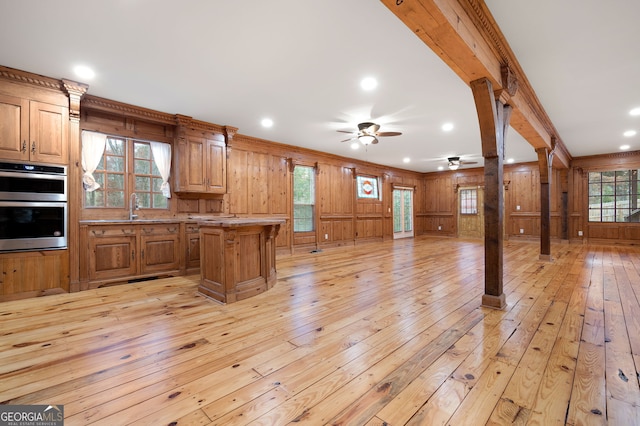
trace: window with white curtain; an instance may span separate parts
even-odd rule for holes
[[[165,148],[161,146],[163,153],[155,155],[160,158],[163,174],[156,163],[152,149],[152,142],[140,141],[121,137],[107,136],[104,152],[93,174],[96,183],[100,186],[98,190],[85,192],[84,207],[89,208],[123,208],[128,209],[132,193],[136,193],[139,207],[145,209],[168,209],[168,197],[170,193],[168,184],[170,161],[170,146],[166,144],[169,148],[168,155]]]

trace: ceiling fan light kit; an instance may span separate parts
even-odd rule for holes
[[[460,162],[459,157],[452,157],[448,158],[448,168],[453,171],[457,170],[460,166]]]
[[[453,171],[457,170],[461,165],[466,164],[477,164],[477,162],[471,161],[462,161],[459,156],[455,156],[457,157],[449,157],[447,158],[448,164],[448,168]]]
[[[353,136],[340,142],[345,142],[349,141],[356,140],[366,147],[369,145],[378,143],[378,137],[397,136],[403,134],[400,132],[379,132],[380,125],[370,122],[364,122],[358,124],[358,131],[356,132],[338,130],[338,132],[345,133],[351,133],[355,136]]]
[[[364,145],[366,146],[370,144],[374,144],[378,143],[378,141],[375,136],[369,135],[370,134],[366,134],[358,136],[358,140]]]

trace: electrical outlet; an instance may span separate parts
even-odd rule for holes
[[[521,209],[520,205],[516,205],[516,210],[519,210],[517,211],[521,210]]]
[[[520,234],[524,234],[524,229],[521,228],[520,230]]]
[[[578,236],[583,236],[583,231],[579,230],[581,231],[578,231]]]
[[[325,234],[324,236],[325,240],[328,240],[328,234]]]
[[[439,231],[443,229],[442,228],[441,226],[438,226],[438,229]]]

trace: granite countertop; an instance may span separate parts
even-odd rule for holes
[[[141,224],[158,223],[160,224],[165,223],[178,223],[186,221],[184,218],[157,218],[155,219],[132,219],[134,220],[126,219],[106,219],[84,220],[79,221],[80,224],[91,225],[126,224],[130,224],[143,223]]]
[[[284,218],[270,217],[255,217],[251,218],[247,217],[217,216],[193,216],[170,218],[157,218],[153,219],[149,218],[141,219],[137,218],[132,220],[128,219],[92,219],[78,221],[82,225],[102,225],[141,224],[148,224],[179,223],[184,222],[197,223],[202,226],[210,225],[215,226],[220,226],[237,227],[254,225],[258,226],[263,225],[283,224],[286,222]]]
[[[199,226],[213,226],[236,227],[250,226],[273,225],[281,225],[286,223],[285,218],[269,217],[260,218],[256,217],[252,218],[232,217],[221,217],[219,218],[213,218],[199,221]]]

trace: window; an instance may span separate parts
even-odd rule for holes
[[[315,211],[315,168],[306,166],[295,166],[293,176],[293,199],[294,207],[293,212],[294,232],[310,232],[315,230],[314,209]]]
[[[477,194],[477,188],[472,188],[470,189],[460,189],[460,214],[474,215],[478,215]]]
[[[135,141],[123,138],[107,137],[104,154],[93,175],[100,188],[92,192],[85,192],[85,208],[128,208],[129,197],[132,192],[137,193],[139,207],[151,209],[168,209],[168,201],[161,192],[162,178],[152,156],[150,144],[147,142]]]
[[[378,190],[378,181],[377,177],[367,176],[356,176],[357,186],[357,194],[358,198],[364,198],[379,199]]]
[[[640,203],[639,180],[639,170],[623,170],[599,172],[589,172],[588,192],[589,198],[589,222],[640,222],[640,211],[638,207]]]

